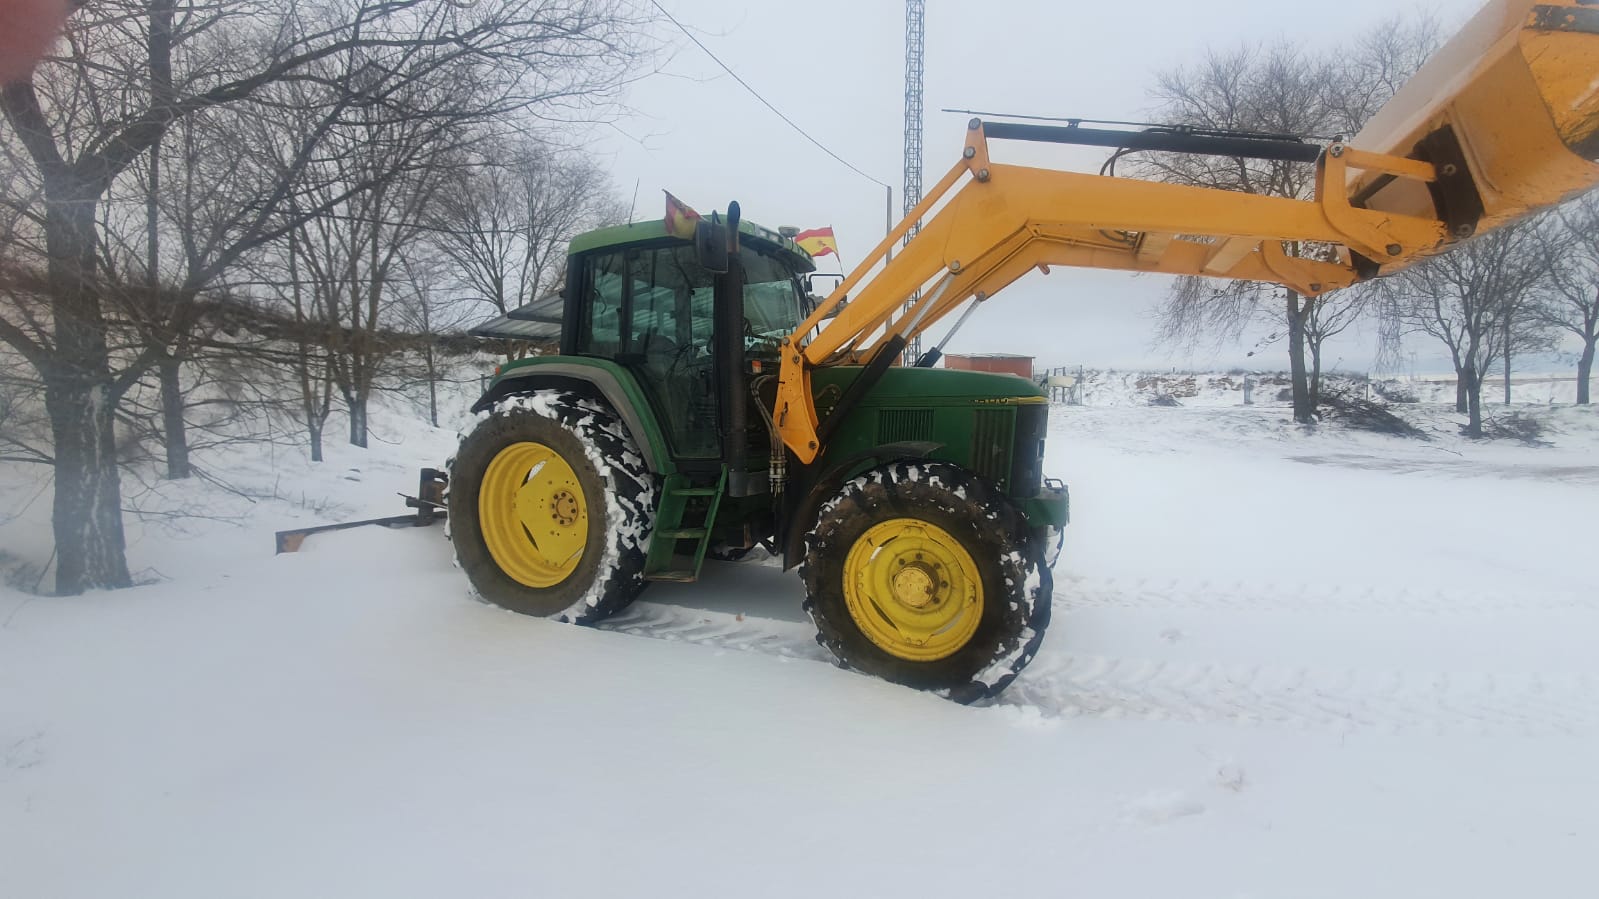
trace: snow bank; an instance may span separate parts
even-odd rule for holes
[[[1245,383],[1249,385],[1251,403],[1264,407],[1285,406],[1291,402],[1291,381],[1287,372],[1173,372],[1084,369],[1076,397],[1082,405],[1103,407],[1146,406],[1165,396],[1177,401],[1177,405],[1211,407],[1244,405]],[[1453,375],[1368,376],[1332,371],[1323,375],[1324,391],[1348,391],[1357,396],[1407,403],[1441,404],[1454,402],[1455,386]],[[1514,374],[1512,378],[1512,400],[1518,404],[1570,404],[1576,400],[1576,381],[1572,375]],[[1484,384],[1484,401],[1495,402],[1503,399],[1503,379],[1490,377]]]

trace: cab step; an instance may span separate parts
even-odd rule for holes
[[[690,569],[679,569],[677,570],[663,570],[646,576],[646,579],[655,581],[689,583],[697,580],[697,572]]]
[[[655,526],[646,555],[643,577],[647,581],[690,582],[697,580],[708,546],[727,480],[727,467],[723,465],[713,486],[692,486],[685,476],[674,474],[666,478],[656,512]],[[689,552],[680,552],[680,541],[693,541],[693,549]],[[690,509],[691,500],[705,502],[694,502],[695,508]]]

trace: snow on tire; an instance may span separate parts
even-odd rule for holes
[[[818,631],[817,639],[843,665],[902,684],[939,693],[966,704],[999,694],[1036,655],[1049,620],[1053,585],[1041,540],[1029,539],[1024,518],[1008,499],[979,478],[950,463],[898,462],[874,469],[848,483],[820,510],[815,528],[807,534],[801,574],[807,589],[806,609]],[[958,592],[944,593],[969,578],[939,574],[968,561],[981,591],[975,623],[939,614],[949,602],[962,602]],[[934,648],[947,634],[967,635],[942,653]],[[930,563],[925,573],[899,573],[922,564],[924,545]],[[917,589],[926,589],[929,599],[917,600]]]
[[[631,438],[614,413],[603,403],[561,390],[534,390],[505,397],[479,415],[476,424],[464,434],[450,466],[451,534],[460,567],[466,572],[476,592],[488,602],[521,613],[580,624],[594,624],[627,606],[646,585],[642,575],[656,500],[656,484]],[[504,487],[529,485],[548,465],[565,474],[568,484],[540,498],[569,530],[565,538],[581,549],[553,561],[545,558],[524,518],[506,523],[506,505],[524,501],[521,489],[513,501]],[[532,447],[539,462],[506,472],[503,461],[516,447]],[[518,554],[526,554],[541,563],[523,569]],[[487,474],[493,496],[483,494]],[[498,546],[502,559],[498,561],[490,545]]]

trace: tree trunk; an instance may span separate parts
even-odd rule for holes
[[[1584,349],[1578,361],[1577,374],[1577,404],[1586,405],[1590,403],[1590,380],[1598,341],[1591,339],[1585,342]]]
[[[1458,414],[1467,414],[1469,405],[1469,393],[1467,385],[1466,369],[1457,367],[1456,371],[1457,375],[1455,408]]]
[[[366,448],[368,444],[367,419],[367,397],[365,393],[358,391],[347,398],[349,426],[349,441],[352,445],[362,448]]]
[[[302,334],[297,366],[301,389],[302,409],[307,430],[311,462],[323,462],[323,443],[326,421],[331,407],[332,377],[325,367],[319,378],[320,384],[313,382],[310,366],[310,354]]]
[[[181,384],[181,362],[174,356],[164,355],[157,364],[163,420],[163,437],[167,466],[167,477],[174,480],[188,478],[192,472],[184,418],[185,402]]]
[[[1321,354],[1322,345],[1320,340],[1306,340],[1311,356],[1311,369],[1309,381],[1309,402],[1313,412],[1319,409],[1320,398]]]
[[[1504,355],[1503,364],[1504,378],[1503,403],[1508,407],[1512,402],[1512,386],[1511,382],[1512,364],[1512,355],[1510,341],[1509,317],[1507,316],[1504,332]]]
[[[431,333],[427,337],[428,342],[425,346],[424,354],[428,381],[428,391],[430,422],[433,428],[439,427],[438,420],[436,387],[437,375]]]
[[[321,371],[319,392],[312,380],[311,365],[310,327],[304,304],[298,268],[299,251],[297,241],[297,230],[288,232],[288,259],[291,295],[297,329],[296,371],[301,391],[302,409],[307,430],[311,462],[323,462],[323,433],[331,399],[332,382],[331,363],[324,357]]]
[[[1481,380],[1476,371],[1474,365],[1468,365],[1464,373],[1464,378],[1467,390],[1469,419],[1465,435],[1471,438],[1482,438],[1482,419]]]
[[[316,416],[311,414],[308,409],[306,421],[311,462],[319,463],[323,461],[322,431],[322,422],[317,420]]]
[[[1294,421],[1301,423],[1313,423],[1315,408],[1309,388],[1305,359],[1305,319],[1308,305],[1300,306],[1298,293],[1289,289],[1286,293],[1286,316],[1289,329],[1289,353],[1290,357]]]
[[[126,558],[113,424],[115,407],[105,322],[98,293],[90,278],[95,256],[95,212],[99,192],[94,184],[74,174],[60,171],[46,174],[46,238],[55,340],[51,363],[42,370],[55,455],[53,525],[57,559],[56,593],[69,596],[94,588],[120,588],[132,585]]]
[[[118,588],[132,586],[125,558],[125,537],[122,524],[119,473],[115,457],[113,402],[110,398],[109,379],[92,384],[73,378],[47,380],[44,398],[51,421],[55,455],[53,529],[57,553],[56,592],[60,595],[74,595],[93,588]]]

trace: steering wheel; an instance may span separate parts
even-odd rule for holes
[[[753,349],[759,345],[765,344],[767,350],[776,353],[781,345],[779,337],[758,334],[754,331],[751,321],[746,317],[743,323],[744,327],[745,347],[746,351]]]

